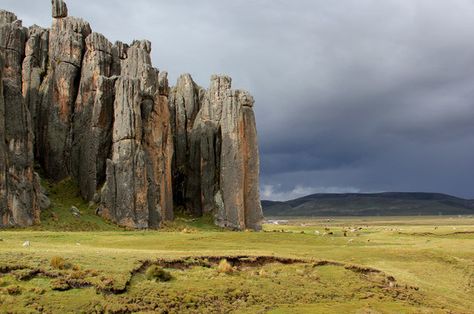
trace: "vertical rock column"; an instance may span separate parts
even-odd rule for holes
[[[252,108],[254,104],[253,97],[247,92],[239,90],[228,91],[223,108],[221,123],[221,132],[222,140],[220,174],[220,186],[222,195],[223,205],[219,210],[217,216],[217,223],[222,226],[241,230],[246,228],[257,229],[261,228],[261,222],[263,218],[259,194],[259,157],[254,114]]]
[[[23,60],[22,75],[22,90],[26,105],[27,105],[32,118],[33,130],[35,134],[41,129],[42,125],[37,123],[37,116],[39,112],[43,95],[40,88],[46,74],[48,65],[49,30],[36,26],[31,26],[28,31],[28,39],[25,50],[25,59]]]
[[[261,228],[261,222],[263,218],[259,195],[259,158],[255,119],[253,111],[254,100],[247,92],[231,90],[231,78],[226,76],[212,76],[209,89],[205,91],[194,83],[189,75],[179,77],[177,85],[173,88],[170,102],[175,140],[174,180],[175,196],[179,201],[184,194],[183,205],[191,212],[198,216],[210,213],[214,214],[216,224],[223,227],[240,230],[248,228],[257,230]]]
[[[201,213],[201,202],[200,198],[194,196],[200,194],[200,156],[199,147],[191,144],[191,139],[195,120],[200,108],[201,103],[200,98],[200,92],[201,88],[197,86],[188,73],[180,76],[175,87],[172,88],[170,96],[170,106],[172,114],[171,124],[172,123],[174,143],[175,150],[173,162],[174,166],[173,177],[173,187],[175,191],[175,202],[177,206],[183,207],[192,208],[194,213]]]
[[[71,135],[72,141],[70,167],[73,176],[78,182],[82,196],[88,201],[92,201],[99,185],[103,183],[105,179],[106,160],[109,155],[112,141],[111,134],[113,119],[113,111],[115,78],[111,78],[113,60],[112,45],[102,34],[93,33],[86,38],[86,51],[83,59],[79,89],[74,112]]]
[[[7,183],[7,168],[8,170],[7,161],[7,148],[5,134],[5,105],[3,91],[3,57],[0,52],[0,227],[7,225],[10,221],[9,217],[11,213],[8,207],[8,201],[7,194],[8,190]]]
[[[147,41],[136,41],[128,48],[123,45],[116,45],[119,49],[118,55],[123,57],[120,63],[121,75],[118,79],[115,86],[115,93],[112,154],[111,158],[107,160],[106,183],[102,191],[102,215],[121,225],[133,228],[157,228],[162,222],[173,218],[171,178],[171,164],[173,152],[173,144],[170,123],[170,115],[168,107],[168,87],[163,85],[166,81],[165,76],[160,78],[158,70],[152,67],[150,58],[151,44]]]
[[[254,98],[247,93],[241,98],[241,102],[243,113],[244,137],[244,145],[243,149],[245,173],[244,180],[244,194],[245,222],[246,228],[257,230],[260,230],[263,219],[263,213],[261,205],[259,180],[260,178],[260,162],[258,140],[255,115],[253,110]]]
[[[89,24],[81,19],[67,16],[67,6],[62,0],[53,0],[53,24],[49,36],[49,56],[48,71],[41,88],[43,96],[40,113],[37,117],[37,124],[41,125],[36,137],[37,156],[46,174],[50,178],[58,180],[67,177],[70,173],[69,169],[71,138],[71,120],[74,113],[76,99],[78,92],[83,55],[85,50],[85,40],[91,32]]]
[[[111,159],[107,161],[106,183],[102,191],[103,208],[101,214],[120,225],[132,228],[147,228],[149,213],[147,201],[147,181],[144,160],[144,152],[141,146],[142,126],[140,106],[141,101],[139,80],[126,77],[120,77],[115,84],[116,96],[114,107],[115,113],[115,119],[113,127],[113,142]]]
[[[227,94],[231,89],[231,85],[232,81],[230,77],[222,75],[212,75],[210,82],[210,86],[204,96],[202,109],[198,117],[197,128],[199,130],[198,135],[200,139],[201,167],[202,178],[201,181],[202,201],[203,213],[214,213],[217,221],[222,208],[222,194],[220,185],[221,167],[222,131],[221,121],[223,112],[224,102],[226,100]]]
[[[39,222],[40,209],[39,202],[41,193],[38,177],[34,172],[33,161],[33,137],[30,113],[24,101],[21,90],[22,82],[22,62],[25,55],[25,45],[28,31],[23,27],[14,14],[4,11],[0,11],[0,227],[20,225],[27,226]]]

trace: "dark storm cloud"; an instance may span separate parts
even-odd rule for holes
[[[474,22],[474,3],[470,0],[356,0],[334,1],[315,0],[285,1],[280,0],[238,1],[203,0],[199,1],[117,1],[68,0],[70,14],[87,18],[95,31],[103,33],[112,40],[130,41],[136,38],[147,38],[153,42],[153,57],[155,66],[170,71],[171,80],[175,80],[180,73],[190,72],[199,84],[206,86],[209,76],[214,73],[226,73],[233,77],[235,87],[250,89],[257,99],[256,108],[262,159],[262,193],[265,198],[284,199],[315,192],[369,191],[438,191],[474,198]],[[50,24],[49,1],[3,0],[1,7],[15,11],[27,26],[34,23],[45,26]]]

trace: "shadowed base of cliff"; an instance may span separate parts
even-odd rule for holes
[[[41,223],[32,227],[24,228],[15,228],[13,229],[47,231],[56,231],[60,232],[69,231],[93,231],[97,232],[106,231],[124,231],[128,229],[120,227],[97,214],[98,205],[92,202],[87,202],[83,200],[76,182],[69,178],[57,183],[45,180],[42,183],[51,202],[51,206],[47,209],[41,212]],[[176,215],[173,221],[164,222],[161,227],[161,231],[181,231],[191,233],[196,232],[199,230],[220,231],[224,230],[214,224],[214,219],[211,214],[196,218],[181,208],[175,208]]]
[[[43,185],[47,191],[47,194],[51,202],[51,207],[41,212],[41,223],[27,229],[50,231],[105,231],[124,230],[114,224],[108,222],[96,214],[96,208],[95,204],[85,202],[81,196],[76,183],[71,179],[67,179],[57,183],[53,183],[48,181],[44,181]]]

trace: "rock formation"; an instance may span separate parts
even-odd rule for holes
[[[18,225],[27,226],[39,222],[40,202],[42,198],[39,178],[34,172],[33,145],[33,136],[31,118],[22,94],[22,62],[25,56],[25,47],[27,35],[27,31],[12,13],[0,11],[0,226],[9,226]]]
[[[188,74],[180,76],[176,87],[170,88],[166,72],[157,70],[151,63],[151,43],[145,40],[135,41],[129,45],[119,42],[112,44],[101,34],[92,32],[90,25],[81,19],[68,16],[67,5],[61,0],[52,0],[52,26],[48,30],[35,25],[26,30],[12,13],[0,11],[0,50],[2,83],[0,87],[0,226],[15,225],[28,225],[39,222],[40,205],[47,206],[48,201],[41,192],[38,176],[32,171],[35,159],[48,180],[58,181],[71,176],[77,183],[83,198],[96,203],[99,214],[120,225],[132,228],[159,228],[162,223],[173,219],[175,207],[182,208],[196,216],[213,215],[217,224],[224,227],[240,230],[247,228],[259,229],[262,217],[258,188],[259,165],[253,99],[247,92],[231,89],[231,78],[224,76],[213,76],[208,90],[199,87]]]
[[[240,230],[247,228],[259,229],[263,217],[259,197],[259,159],[255,120],[253,110],[254,98],[244,91],[231,89],[231,79],[226,76],[212,76],[209,90],[205,90],[194,83],[190,75],[186,74],[179,78],[176,86],[171,91],[170,103],[172,112],[175,143],[174,174],[175,202],[191,211],[194,215],[213,214],[216,222],[219,226]]]

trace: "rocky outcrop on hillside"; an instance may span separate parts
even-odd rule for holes
[[[198,86],[188,74],[181,76],[175,87],[169,87],[167,73],[153,67],[151,61],[151,43],[145,40],[135,41],[129,45],[119,42],[112,44],[102,35],[93,31],[85,20],[68,16],[67,5],[61,0],[52,0],[52,25],[50,30],[35,26],[26,29],[12,12],[0,11],[0,50],[2,82],[0,90],[0,202],[1,226],[28,225],[39,222],[40,202],[45,207],[48,203],[41,190],[33,165],[35,160],[48,180],[58,181],[71,176],[77,183],[82,197],[97,204],[97,213],[120,225],[132,228],[159,228],[162,223],[173,219],[175,207],[182,208],[196,216],[213,215],[217,224],[224,227],[240,230],[247,228],[259,229],[262,218],[258,185],[259,165],[253,99],[247,92],[231,89],[231,78],[224,76],[213,76],[208,90]]]

